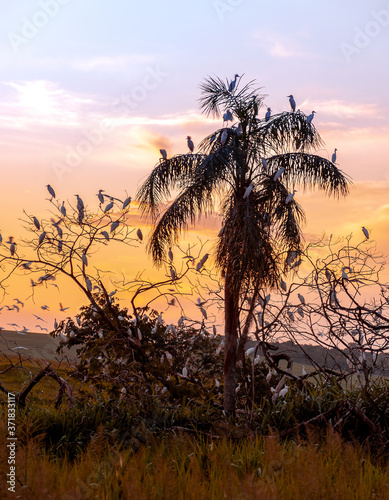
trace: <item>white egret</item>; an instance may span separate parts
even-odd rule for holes
[[[125,201],[123,202],[123,206],[122,208],[123,210],[127,208],[127,207],[131,202],[132,198],[131,200],[131,197],[127,197]]]
[[[120,223],[118,222],[120,221],[114,221],[111,225],[110,231],[111,233],[115,231],[115,229],[117,229]]]
[[[293,193],[289,193],[285,201],[285,204],[288,204],[293,200],[295,193],[298,191],[294,190],[293,189]]]
[[[38,245],[41,245],[43,241],[46,236],[46,232],[44,231],[40,234],[38,242]]]
[[[285,397],[289,389],[290,388],[286,385],[279,393],[279,397]]]
[[[220,141],[222,146],[225,145],[225,144],[227,140],[228,134],[226,129],[224,129],[221,134],[220,137]]]
[[[250,194],[254,186],[252,182],[245,190],[243,197],[244,199],[248,198],[248,197]]]
[[[200,311],[204,317],[206,320],[207,318],[207,313],[204,308],[200,307]]]
[[[192,154],[194,150],[194,144],[191,138],[191,136],[187,136],[187,141],[188,149],[189,149]]]
[[[141,230],[142,229],[138,229],[137,231],[137,235],[140,241],[144,240],[143,239],[143,234]]]
[[[37,230],[40,230],[40,223],[36,217],[34,215],[33,218],[33,222]]]
[[[54,321],[54,329],[55,331],[58,327],[58,323],[56,319]]]
[[[269,383],[270,383],[272,376],[272,372],[270,368],[269,369],[268,373],[266,377],[266,382]]]
[[[82,253],[81,259],[83,263],[83,265],[88,266],[88,261],[87,257],[85,253]]]
[[[161,149],[159,150],[161,154],[161,157],[163,158],[160,158],[164,161],[167,160],[167,153],[165,149]]]
[[[312,112],[311,114],[307,116],[306,122],[307,124],[311,123],[314,117],[314,114],[317,112],[313,111]]]
[[[366,239],[369,239],[369,234],[368,230],[364,227],[362,227],[362,230],[364,235]]]
[[[277,181],[282,174],[284,173],[285,169],[284,167],[280,167],[282,168],[278,169],[273,178],[274,181]]]
[[[187,377],[188,375],[188,371],[186,366],[184,366],[182,370],[182,375],[183,377]]]
[[[332,160],[331,158],[332,163],[336,163],[337,155],[337,147],[336,149],[335,147],[334,152],[332,155]]]
[[[43,322],[47,322],[45,320],[35,314],[33,314],[36,318],[38,320]]]
[[[265,115],[265,120],[266,122],[269,121],[271,114],[271,108],[269,107],[268,106],[267,111]]]
[[[137,329],[137,334],[139,341],[141,341],[143,337],[142,334],[141,330],[138,328]]]
[[[110,203],[108,203],[106,207],[104,209],[104,213],[106,213],[110,210],[112,209],[114,204],[113,199],[111,199]]]
[[[46,184],[46,187],[48,191],[52,198],[52,199],[56,197],[54,189],[48,184],[47,186]]]
[[[85,277],[85,281],[86,285],[88,291],[91,292],[92,290],[92,285],[91,280],[87,277]]]
[[[82,199],[80,198],[78,194],[75,195],[77,199],[77,207],[78,211],[82,211],[84,208],[84,204]]]
[[[70,308],[68,307],[63,307],[62,303],[60,301],[59,305],[60,307],[60,311],[63,312],[67,310],[68,309]]]
[[[40,326],[42,325],[37,324],[36,327],[37,328],[38,328],[42,331],[46,331],[46,332],[48,331],[47,328]]]
[[[10,349],[15,350],[19,350],[23,349],[24,350],[28,350],[28,348],[22,346],[18,346]],[[20,333],[19,331],[18,333]]]
[[[105,203],[104,202],[104,195],[102,193],[105,191],[101,189],[99,189],[99,191],[97,195],[98,198],[101,204]]]
[[[306,366],[302,365],[302,375],[303,377],[307,375],[307,373],[305,369],[305,367]]]
[[[66,203],[63,200],[62,204],[61,209],[60,209],[63,216],[66,217],[66,208],[64,204]]]
[[[218,389],[220,387],[220,383],[218,379],[215,379],[215,385]]]
[[[296,103],[294,98],[293,95],[290,95],[286,97],[289,97],[289,102],[293,113],[294,112],[295,112],[296,107]]]
[[[233,92],[233,91],[235,87],[237,82],[237,78],[240,76],[237,74],[235,74],[234,80],[231,81],[229,85],[229,89],[228,87],[229,92]]]

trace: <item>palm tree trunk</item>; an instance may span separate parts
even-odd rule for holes
[[[224,409],[227,415],[233,416],[235,411],[236,370],[237,358],[238,337],[239,295],[232,283],[230,272],[227,271],[225,283],[225,347],[224,370],[224,399],[223,403]]]

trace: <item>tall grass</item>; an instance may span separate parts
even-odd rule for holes
[[[17,476],[20,480],[16,496],[2,488],[2,498],[44,499],[73,500],[93,498],[109,500],[119,499],[144,500],[164,499],[173,500],[231,499],[292,500],[349,500],[389,499],[389,465],[374,463],[369,453],[358,445],[345,442],[338,434],[331,432],[321,438],[313,434],[304,441],[296,440],[282,443],[275,435],[235,441],[226,439],[212,440],[197,436],[171,435],[155,439],[151,438],[135,452],[132,448],[116,448],[111,446],[104,428],[100,426],[87,448],[72,463],[67,457],[54,459],[44,451],[38,438],[31,438],[26,445],[19,448],[17,459]],[[0,460],[2,465],[1,476],[5,477],[5,461],[3,455]],[[5,439],[2,431],[1,454],[5,449]]]

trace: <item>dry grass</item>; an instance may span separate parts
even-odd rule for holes
[[[184,436],[171,436],[152,441],[135,452],[131,449],[119,450],[109,446],[102,426],[88,447],[73,464],[67,460],[52,460],[43,452],[38,438],[30,440],[27,446],[19,449],[17,457],[17,476],[19,480],[16,493],[5,494],[2,487],[2,498],[72,500],[92,498],[110,500],[118,499],[145,500],[167,499],[171,500],[212,499],[311,500],[349,500],[389,499],[389,465],[374,464],[369,454],[357,445],[346,443],[336,434],[330,433],[323,441],[312,436],[305,442],[281,443],[276,436],[233,442],[227,439],[212,441]],[[4,479],[7,469],[5,458],[5,430],[2,426],[0,451],[1,475]]]

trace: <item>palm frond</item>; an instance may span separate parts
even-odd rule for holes
[[[139,189],[136,196],[142,213],[154,217],[156,216],[159,205],[164,202],[170,196],[171,190],[175,188],[179,182],[184,182],[190,178],[193,173],[196,169],[207,157],[201,154],[189,154],[177,155],[156,165],[150,175]]]
[[[273,175],[279,168],[284,168],[285,170],[282,176],[282,181],[290,190],[300,185],[304,190],[310,188],[312,189],[317,188],[332,196],[345,196],[348,194],[351,181],[345,173],[339,169],[330,161],[322,157],[316,155],[304,153],[288,153],[274,156],[268,159],[269,171],[269,175]]]
[[[257,121],[257,128],[253,131],[252,138],[253,143],[274,153],[283,153],[287,151],[311,151],[320,148],[324,144],[313,123],[307,123],[307,118],[305,114],[300,111],[294,113],[290,112],[285,112],[274,115],[267,121],[263,119]]]

